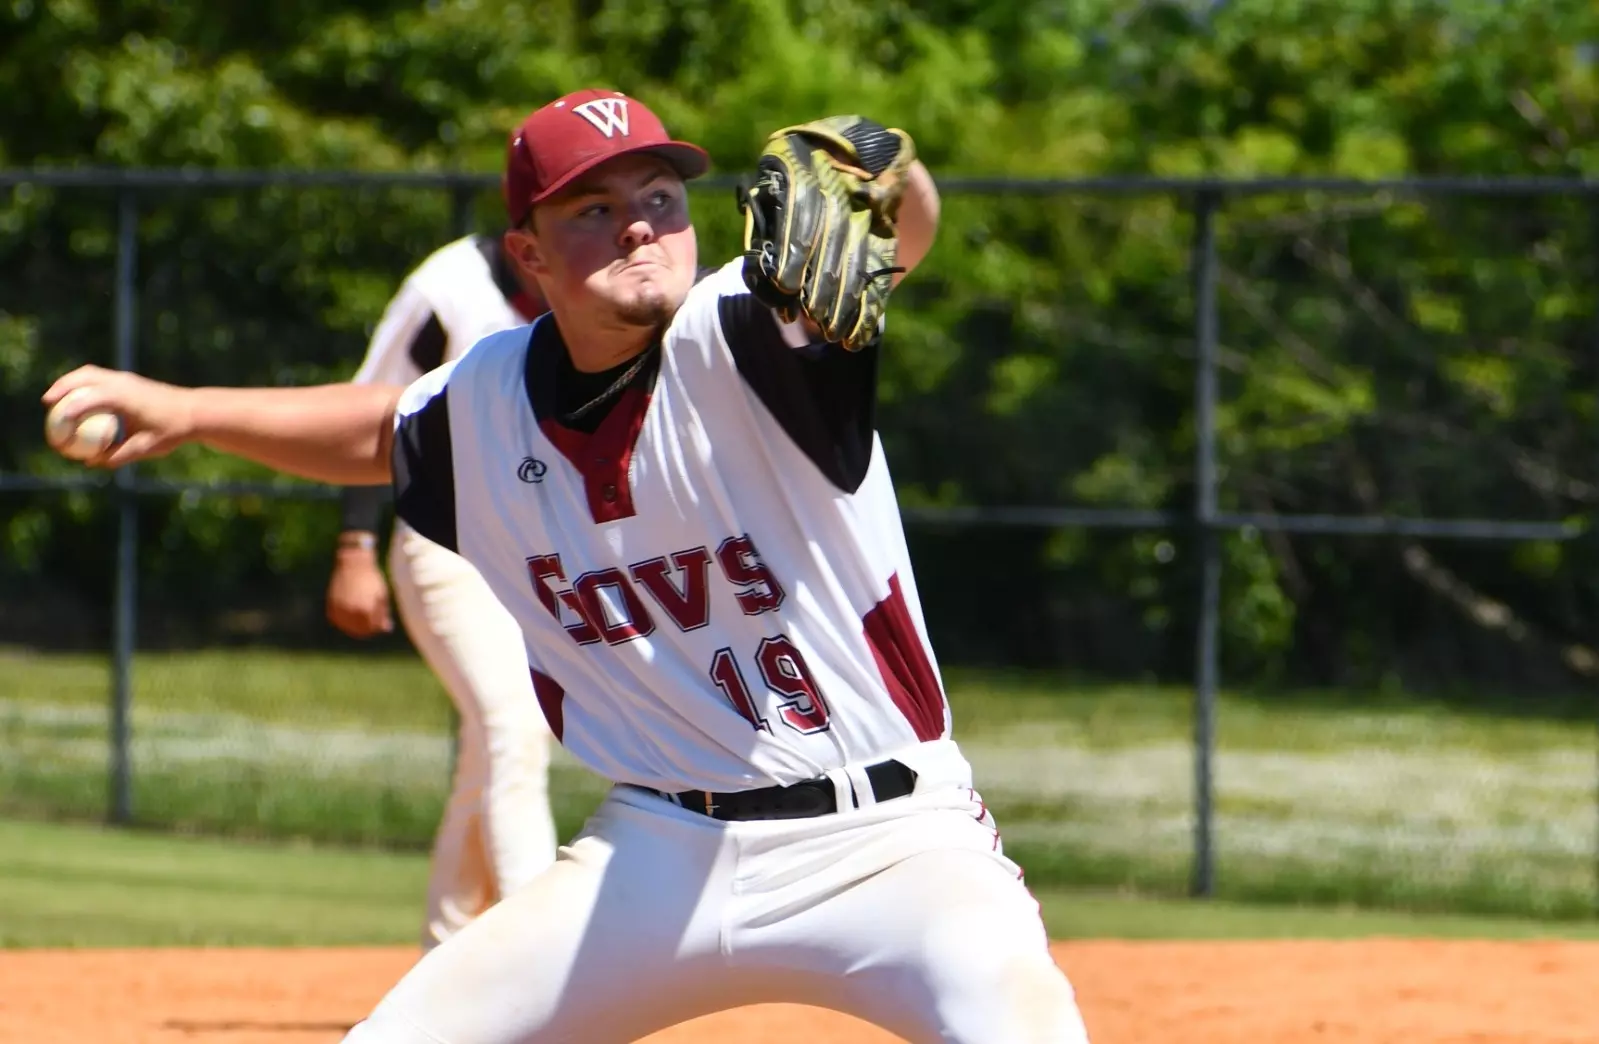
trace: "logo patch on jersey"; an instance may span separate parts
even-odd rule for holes
[[[623,98],[605,98],[588,101],[573,107],[572,111],[586,120],[608,139],[617,133],[624,137],[629,136],[627,100]]]
[[[532,457],[527,457],[521,463],[518,470],[518,477],[522,482],[536,484],[542,482],[547,472],[547,466],[544,462]]]

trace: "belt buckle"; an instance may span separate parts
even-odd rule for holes
[[[701,791],[705,801],[705,813],[708,817],[715,818],[715,813],[718,807],[714,799],[715,795],[708,791]]]

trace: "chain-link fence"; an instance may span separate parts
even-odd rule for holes
[[[1591,522],[1599,496],[1599,196],[1584,182],[1393,182],[949,181],[936,253],[897,294],[880,419],[960,737],[1029,879],[1189,892],[1589,915],[1599,892],[1599,754],[1594,728],[1599,552]],[[320,614],[337,518],[331,491],[192,449],[108,477],[79,470],[43,448],[37,397],[51,378],[78,362],[111,363],[184,384],[299,384],[348,378],[387,298],[409,267],[456,234],[494,230],[495,181],[469,176],[169,172],[0,173],[0,427],[0,814],[99,818],[177,829],[401,845],[427,844],[447,790],[449,704],[401,634],[358,644],[333,633]],[[739,230],[726,183],[695,190],[703,262],[733,256]],[[594,805],[603,784],[563,758],[553,784],[566,832]]]

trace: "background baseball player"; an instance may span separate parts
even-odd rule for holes
[[[548,792],[550,734],[533,694],[520,629],[471,564],[396,519],[387,557],[400,617],[410,639],[446,689],[459,714],[458,740],[453,785],[434,841],[422,941],[425,950],[437,945],[497,901],[533,879],[555,860],[556,835]],[[526,286],[505,261],[499,237],[471,235],[439,248],[408,274],[384,310],[353,383],[406,385],[462,353],[486,335],[525,324],[545,310],[536,286]],[[391,629],[390,593],[378,561],[377,534],[389,498],[390,486],[348,486],[341,492],[342,526],[326,600],[328,619],[346,634],[362,639]]]
[[[747,205],[746,254],[700,278],[684,182],[707,169],[703,151],[673,139],[644,105],[611,91],[579,91],[531,113],[512,140],[507,159],[508,255],[541,286],[552,310],[530,328],[498,333],[406,388],[182,389],[89,366],[61,378],[44,401],[86,388],[72,415],[104,407],[123,415],[127,441],[96,462],[111,467],[192,440],[322,482],[371,482],[392,474],[397,512],[415,529],[472,561],[522,627],[536,693],[554,733],[577,758],[618,784],[552,868],[425,956],[347,1038],[354,1044],[620,1043],[713,1010],[769,1000],[841,1009],[916,1042],[1079,1044],[1088,1040],[1069,983],[1052,961],[1037,904],[1022,884],[955,740],[873,414],[881,319],[889,287],[927,253],[936,227],[937,193],[904,134],[849,116],[782,129],[767,142]],[[525,459],[546,465],[538,485],[516,480]]]

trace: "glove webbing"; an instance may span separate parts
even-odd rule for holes
[[[901,140],[881,126],[870,121],[862,121],[844,131],[841,135],[853,145],[862,168],[875,178],[886,170],[899,151]]]

